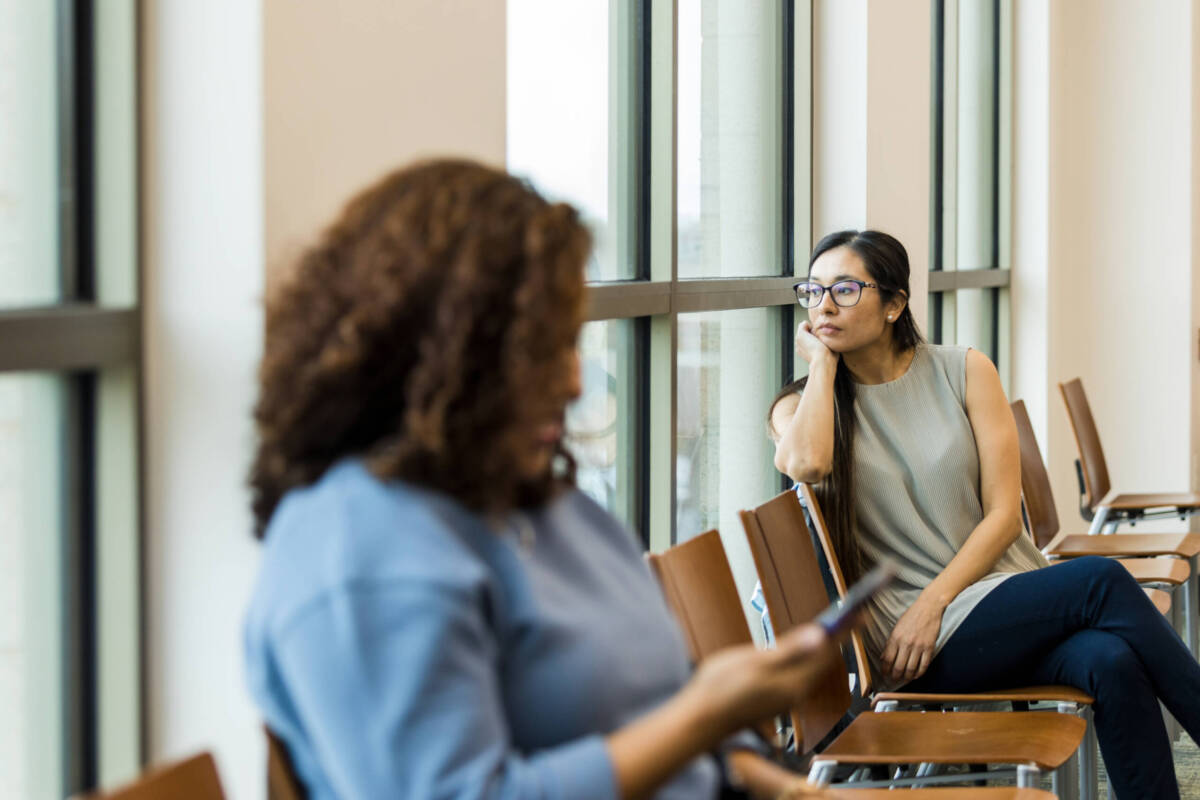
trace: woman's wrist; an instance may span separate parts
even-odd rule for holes
[[[827,372],[831,374],[836,371],[839,356],[831,351],[825,351],[814,356],[809,364],[809,369],[810,373],[821,371]]]
[[[738,727],[729,721],[737,715],[737,709],[730,703],[723,702],[720,695],[704,691],[693,679],[668,704],[675,706],[674,712],[682,727],[690,731],[696,738],[696,742],[705,750],[715,748],[730,732]]]
[[[928,606],[939,611],[945,611],[956,595],[931,584],[919,594],[919,600]]]

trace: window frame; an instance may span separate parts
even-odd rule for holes
[[[812,0],[790,0],[781,5],[782,164],[780,261],[776,274],[757,277],[680,279],[678,272],[677,205],[677,57],[678,7],[675,0],[635,0],[638,39],[636,73],[638,115],[635,204],[637,279],[589,282],[588,322],[631,318],[636,321],[637,431],[635,451],[627,462],[635,473],[632,484],[638,488],[633,523],[646,549],[659,552],[680,540],[676,522],[676,437],[678,406],[678,315],[686,313],[781,307],[779,386],[793,374],[794,362],[792,339],[796,253],[808,253],[811,245]],[[780,490],[790,483],[781,475]]]
[[[54,304],[0,308],[0,373],[49,373],[61,375],[64,384],[63,477],[58,493],[64,508],[61,570],[63,617],[50,623],[59,625],[63,664],[62,699],[61,788],[69,795],[93,790],[110,770],[121,774],[146,762],[144,615],[144,546],[141,451],[143,446],[142,315],[143,283],[140,246],[140,186],[142,173],[140,139],[141,7],[136,1],[114,13],[115,6],[90,0],[58,0],[55,7],[57,48],[58,226],[57,238],[60,299]],[[136,628],[134,652],[121,655],[139,688],[136,710],[137,729],[128,732],[138,764],[103,763],[100,630],[102,626],[101,523],[98,518],[101,496],[99,416],[102,372],[115,368],[131,368],[136,376],[132,406],[124,410],[134,421],[134,481],[137,594],[135,618],[119,620]],[[132,75],[123,75],[132,94],[133,118],[121,122],[133,135],[132,189],[132,208],[126,209],[133,228],[124,232],[132,243],[133,296],[131,303],[101,303],[97,218],[104,189],[98,176],[98,82],[105,79],[97,68],[99,15],[128,12]]]
[[[1008,307],[1011,283],[1012,55],[1012,0],[990,0],[992,13],[992,142],[991,253],[985,265],[959,265],[956,258],[957,200],[957,158],[958,29],[957,0],[936,0],[932,3],[931,146],[931,260],[928,278],[929,316],[929,338],[934,344],[949,343],[956,339],[955,331],[947,338],[944,303],[959,290],[979,289],[990,290],[990,325],[988,345],[1006,388],[1011,374],[1010,314]]]

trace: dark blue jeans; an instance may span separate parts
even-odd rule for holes
[[[1128,572],[1113,560],[1085,556],[1007,579],[976,606],[929,666],[928,672],[905,687],[906,691],[970,692],[1033,685],[1055,684],[1074,686],[1095,698],[1094,718],[1099,745],[1115,792],[1121,800],[1179,797],[1170,744],[1158,705],[1159,699],[1195,741],[1200,741],[1200,666]]]

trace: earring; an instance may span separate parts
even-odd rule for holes
[[[887,321],[891,322],[893,320],[893,316],[892,315],[888,315],[887,317]]]

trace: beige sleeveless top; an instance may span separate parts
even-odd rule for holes
[[[907,373],[882,385],[856,385],[855,502],[858,536],[869,566],[885,555],[898,565],[898,580],[875,597],[867,610],[865,631],[868,652],[878,680],[886,684],[878,659],[895,624],[923,590],[948,564],[983,518],[979,455],[965,406],[966,346],[919,345]],[[1048,564],[1028,536],[1023,535],[996,561],[991,573],[962,591],[945,610],[935,648],[935,655],[985,595],[1011,575],[1039,568]]]

